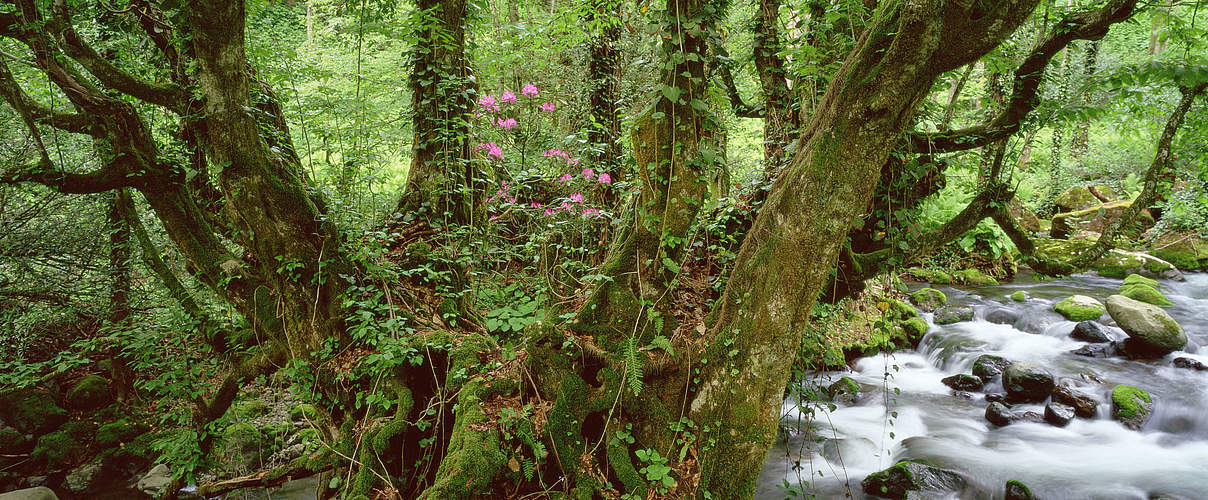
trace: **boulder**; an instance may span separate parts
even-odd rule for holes
[[[1073,339],[1093,343],[1106,343],[1114,341],[1106,326],[1094,321],[1082,321],[1076,324],[1070,335]]]
[[[1014,412],[1005,404],[997,401],[992,403],[987,407],[985,418],[992,424],[1000,427],[1009,425],[1012,423],[1021,421],[1040,422],[1044,421],[1043,416],[1037,413],[1029,411],[1025,412]]]
[[[23,433],[11,427],[0,427],[0,454],[18,454],[27,453],[30,449],[30,442]]]
[[[1024,230],[1032,232],[1037,232],[1041,231],[1041,225],[1038,217],[1033,210],[1032,210],[1017,197],[1013,197],[1007,206],[1007,210],[1011,215]]]
[[[1155,256],[1169,262],[1181,270],[1190,271],[1204,270],[1208,269],[1208,239],[1195,234],[1164,233],[1153,240],[1151,253]]]
[[[1023,291],[1016,291],[1009,296],[1012,301],[1019,302],[1025,302],[1027,299],[1027,294]]]
[[[1042,367],[1029,363],[1014,363],[1003,371],[1003,385],[1007,392],[1009,400],[1013,402],[1043,402],[1055,386],[1053,375]]]
[[[53,397],[46,391],[34,388],[24,388],[0,392],[0,419],[24,434],[42,435],[59,428],[67,419],[67,412],[55,404]]]
[[[1118,288],[1119,294],[1139,301],[1154,305],[1163,306],[1169,306],[1173,303],[1156,288],[1147,284],[1138,283],[1132,284],[1125,284]]]
[[[1208,371],[1208,365],[1194,359],[1185,357],[1178,357],[1173,360],[1172,365],[1177,368],[1190,369],[1200,371]]]
[[[1122,200],[1098,205],[1070,212],[1060,213],[1053,218],[1049,234],[1054,238],[1066,238],[1080,231],[1088,231],[1098,233],[1102,233],[1112,221],[1119,218],[1133,203],[1128,200]],[[1134,239],[1138,238],[1144,232],[1154,226],[1155,222],[1149,212],[1142,209],[1130,223],[1121,228],[1118,234]]]
[[[917,345],[917,343],[926,333],[930,327],[924,318],[917,317],[913,317],[900,323],[900,325],[906,334],[907,338],[911,345]]]
[[[937,308],[946,304],[947,298],[943,292],[933,288],[927,287],[918,290],[910,294],[911,301],[921,310],[928,312],[934,311]]]
[[[62,431],[55,431],[39,438],[30,456],[37,464],[45,464],[53,470],[62,469],[78,463],[85,457],[87,451],[85,446],[68,432]]]
[[[858,383],[845,375],[837,381],[829,385],[826,389],[826,393],[829,399],[833,402],[843,402],[849,404],[857,403],[861,389]]]
[[[972,366],[972,373],[986,382],[990,381],[993,377],[1001,374],[1012,362],[999,356],[987,354],[981,354],[974,362]]]
[[[162,494],[163,490],[171,484],[172,479],[172,475],[168,467],[164,464],[156,464],[148,473],[138,480],[136,484],[136,488],[146,494],[154,498],[158,498]]]
[[[1110,186],[1099,186],[1074,186],[1067,189],[1057,196],[1054,201],[1054,205],[1057,212],[1071,212],[1096,206],[1119,197]]]
[[[91,461],[80,466],[69,472],[64,479],[63,486],[70,491],[77,494],[83,493],[92,489],[101,475],[102,465],[102,459],[98,456]]]
[[[1113,278],[1122,278],[1133,273],[1161,279],[1184,280],[1182,273],[1170,263],[1156,257],[1143,253],[1114,249],[1108,254],[1091,264],[1090,268],[1103,276]],[[1046,261],[1063,273],[1072,274],[1081,270],[1072,266],[1072,261],[1096,243],[1091,240],[1069,240],[1042,238],[1035,241],[1036,251],[1033,257]]]
[[[38,487],[23,489],[0,494],[0,500],[58,500],[58,498],[52,490],[44,486],[38,486]]]
[[[935,270],[918,267],[911,267],[906,270],[907,274],[911,275],[919,281],[934,284],[950,284],[954,281],[952,275],[940,270]]]
[[[1016,321],[1020,318],[1020,313],[1015,310],[1007,308],[995,308],[985,314],[985,320],[990,323],[1006,325],[1014,325]]]
[[[935,467],[922,461],[901,461],[885,470],[868,475],[861,483],[864,492],[877,497],[895,499],[905,499],[913,492],[950,492],[962,490],[966,484],[964,478],[956,473]]]
[[[1058,402],[1051,402],[1045,406],[1044,417],[1045,421],[1057,427],[1065,427],[1075,417],[1075,408]]]
[[[954,280],[969,286],[989,286],[998,285],[999,283],[996,279],[977,269],[970,268],[953,272],[952,275]]]
[[[1098,319],[1105,311],[1104,304],[1094,298],[1082,295],[1074,295],[1054,304],[1054,310],[1069,320],[1078,322]]]
[[[1100,343],[1085,345],[1077,349],[1070,351],[1073,355],[1096,358],[1106,358],[1114,356],[1120,351],[1116,342],[1110,343]]]
[[[984,385],[983,379],[972,375],[962,374],[958,374],[941,379],[942,383],[958,391],[980,391]]]
[[[1004,500],[1036,500],[1029,488],[1018,480],[1008,480],[1006,483]]]
[[[87,411],[98,409],[111,403],[113,399],[109,387],[109,380],[96,375],[89,375],[79,380],[66,394],[65,400],[69,407],[76,410]]]
[[[933,319],[936,324],[945,325],[964,321],[968,321],[973,318],[974,312],[972,308],[964,306],[953,306],[947,305],[936,309]]]
[[[1182,327],[1160,307],[1142,302],[1120,295],[1111,295],[1107,301],[1107,308],[1110,315],[1129,336],[1126,348],[1130,355],[1145,357],[1161,357],[1173,351],[1182,349],[1187,344],[1187,337]]]
[[[1091,418],[1096,415],[1098,406],[1098,401],[1091,396],[1075,389],[1064,386],[1057,386],[1050,392],[1052,402],[1058,403],[1073,408],[1074,414],[1079,417],[1086,418]]]
[[[1123,279],[1123,285],[1144,284],[1156,288],[1160,286],[1159,282],[1153,279],[1142,276],[1134,273],[1129,275]]]
[[[1154,404],[1150,395],[1145,391],[1136,387],[1127,385],[1116,385],[1112,391],[1112,418],[1120,422],[1129,429],[1140,430],[1152,414]]]

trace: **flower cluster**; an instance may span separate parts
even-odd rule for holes
[[[494,142],[488,142],[486,143],[479,143],[475,149],[479,150],[483,150],[487,151],[488,157],[493,157],[502,161],[503,157],[503,153],[501,147]]]
[[[564,159],[568,165],[577,165],[580,159],[572,157],[572,153],[568,151],[564,151],[557,148],[552,148],[543,153],[543,156],[550,157],[559,157]]]

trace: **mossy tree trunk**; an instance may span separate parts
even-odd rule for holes
[[[775,187],[743,244],[726,288],[713,314],[709,332],[711,342],[690,415],[697,422],[721,424],[700,434],[701,488],[717,498],[750,498],[768,448],[776,436],[778,414],[794,354],[801,340],[809,314],[854,221],[868,204],[886,159],[911,122],[915,110],[939,74],[974,61],[996,46],[1030,14],[1037,1],[1000,2],[988,7],[972,7],[941,1],[881,2],[872,23],[832,81],[813,118],[800,139],[801,148]]]
[[[620,15],[621,3],[615,0],[587,0],[589,26],[594,29],[589,42],[588,79],[590,117],[588,121],[587,136],[590,147],[588,156],[592,165],[600,172],[609,172],[615,182],[625,180],[625,173],[621,168],[621,123],[619,87],[621,75],[619,44],[621,29]],[[612,205],[617,200],[605,186],[605,204]]]

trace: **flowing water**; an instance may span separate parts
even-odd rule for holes
[[[1122,282],[1091,275],[1040,283],[1024,275],[1008,285],[970,289],[942,288],[951,303],[973,306],[975,320],[944,326],[933,325],[917,349],[857,360],[852,371],[818,374],[826,380],[848,375],[864,388],[857,402],[802,412],[795,403],[786,402],[781,423],[787,437],[771,450],[761,474],[756,499],[800,498],[787,489],[797,487],[820,498],[866,498],[859,485],[865,476],[907,458],[921,458],[965,476],[968,487],[945,498],[961,499],[1002,499],[1006,480],[1020,480],[1041,499],[1208,499],[1208,372],[1171,367],[1173,357],[1187,357],[1208,362],[1208,274],[1189,274],[1185,282],[1163,281],[1161,289],[1174,304],[1166,310],[1185,328],[1190,341],[1184,351],[1151,361],[1076,356],[1068,352],[1087,344],[1068,337],[1075,324],[1052,311],[1052,304],[1074,293],[1105,300]],[[939,381],[945,376],[970,372],[974,359],[985,353],[1044,366],[1062,383],[1072,386],[1100,400],[1097,416],[1091,419],[1077,418],[1063,428],[1040,422],[1018,422],[999,428],[986,421],[984,392],[958,394]],[[1145,388],[1155,399],[1154,415],[1138,433],[1110,419],[1110,390],[1118,383]],[[1013,325],[987,323],[985,316],[1005,314],[1019,316]],[[1007,296],[1020,289],[1030,297],[1023,303],[1011,301]],[[1013,410],[1031,410],[1043,414],[1043,405],[1014,405]],[[1105,314],[1100,320],[1108,324],[1118,339],[1125,336]],[[988,384],[985,392],[1002,392],[1001,385]]]

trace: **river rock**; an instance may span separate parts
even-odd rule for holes
[[[1208,371],[1208,365],[1194,359],[1185,357],[1178,357],[1173,360],[1172,365],[1177,368],[1190,369],[1200,371]]]
[[[1121,285],[1118,290],[1119,294],[1139,301],[1158,306],[1169,306],[1173,303],[1155,287],[1147,284],[1139,283]]]
[[[1187,337],[1182,327],[1160,307],[1142,302],[1120,295],[1111,295],[1107,301],[1108,311],[1119,327],[1129,335],[1129,341],[1126,348],[1130,355],[1146,357],[1161,357],[1173,351],[1182,349],[1187,344]]]
[[[972,373],[986,382],[990,381],[993,377],[1002,373],[1012,362],[999,356],[987,354],[981,354],[975,361],[972,366]]]
[[[1091,418],[1096,415],[1098,406],[1098,401],[1090,395],[1069,387],[1063,386],[1056,386],[1051,392],[1051,398],[1053,402],[1059,403],[1073,408],[1076,416],[1084,418]]]
[[[1069,352],[1075,355],[1096,358],[1106,358],[1114,356],[1118,353],[1119,349],[1116,342],[1110,343],[1102,343],[1085,345]]]
[[[1040,422],[1044,422],[1044,417],[1040,414],[1032,411],[1020,412],[1013,411],[1005,404],[1001,402],[992,402],[986,409],[985,417],[990,423],[1000,427],[1008,425],[1012,423],[1021,421]]]
[[[1016,302],[1024,302],[1027,300],[1027,296],[1024,291],[1020,290],[1012,293],[1009,297],[1012,300]]]
[[[1144,284],[1156,288],[1160,286],[1159,282],[1153,279],[1142,276],[1134,273],[1129,275],[1123,279],[1122,285]]]
[[[1066,426],[1075,416],[1075,409],[1071,406],[1056,402],[1051,402],[1045,406],[1044,420],[1055,426],[1062,427]]]
[[[915,498],[910,492],[952,492],[964,489],[965,481],[959,474],[916,461],[902,461],[884,470],[868,475],[861,483],[864,492],[877,497],[895,499]]]
[[[986,393],[983,399],[988,402],[993,403],[995,402],[1006,403],[1006,393]]]
[[[1112,391],[1112,417],[1129,429],[1140,430],[1148,420],[1153,410],[1153,401],[1150,395],[1145,391],[1136,387],[1127,385],[1116,385]]]
[[[1103,343],[1112,342],[1113,340],[1106,326],[1094,321],[1082,321],[1076,324],[1070,335],[1073,339],[1093,343]]]
[[[921,310],[928,312],[934,311],[937,308],[946,304],[947,300],[946,296],[942,291],[929,287],[920,289],[910,294],[911,301]]]
[[[1097,319],[1106,311],[1103,303],[1091,297],[1080,295],[1074,295],[1054,304],[1054,310],[1069,320],[1078,322]]]
[[[1029,488],[1018,480],[1009,480],[1006,482],[1005,493],[1005,500],[1034,500],[1035,498]]]
[[[1054,378],[1050,372],[1040,366],[1029,363],[1015,363],[1005,369],[1003,373],[1003,384],[1008,394],[1008,400],[1015,402],[1043,402],[1055,386]]]
[[[56,429],[64,423],[68,417],[67,412],[54,403],[54,399],[48,392],[35,388],[25,388],[0,391],[0,419],[24,434],[32,434],[36,436],[40,436]]]
[[[957,374],[942,379],[941,382],[950,387],[958,391],[980,391],[983,387],[984,383],[982,379],[976,376],[964,374]]]
[[[934,316],[934,323],[944,325],[965,321],[969,321],[973,318],[974,312],[972,308],[964,306],[953,306],[947,305],[936,309]]]
[[[826,393],[829,399],[833,402],[841,402],[849,404],[853,404],[858,401],[859,395],[861,389],[858,383],[845,375],[837,381],[829,385],[826,389]]]
[[[101,376],[89,375],[79,380],[66,394],[65,398],[69,407],[76,410],[89,411],[105,406],[112,402],[112,398],[109,387],[109,381]]]
[[[66,475],[63,484],[65,488],[74,493],[80,494],[92,489],[100,475],[102,468],[102,464],[101,457],[98,456],[91,461],[74,469]]]
[[[43,486],[30,488],[13,491],[5,493],[0,493],[0,500],[58,500],[58,498],[52,490]]]
[[[1013,325],[1020,317],[1020,312],[1007,308],[995,308],[986,313],[985,320],[990,323],[1006,325]]]
[[[172,477],[170,470],[165,464],[158,464],[136,482],[136,488],[151,497],[158,498],[166,487],[171,483]]]

